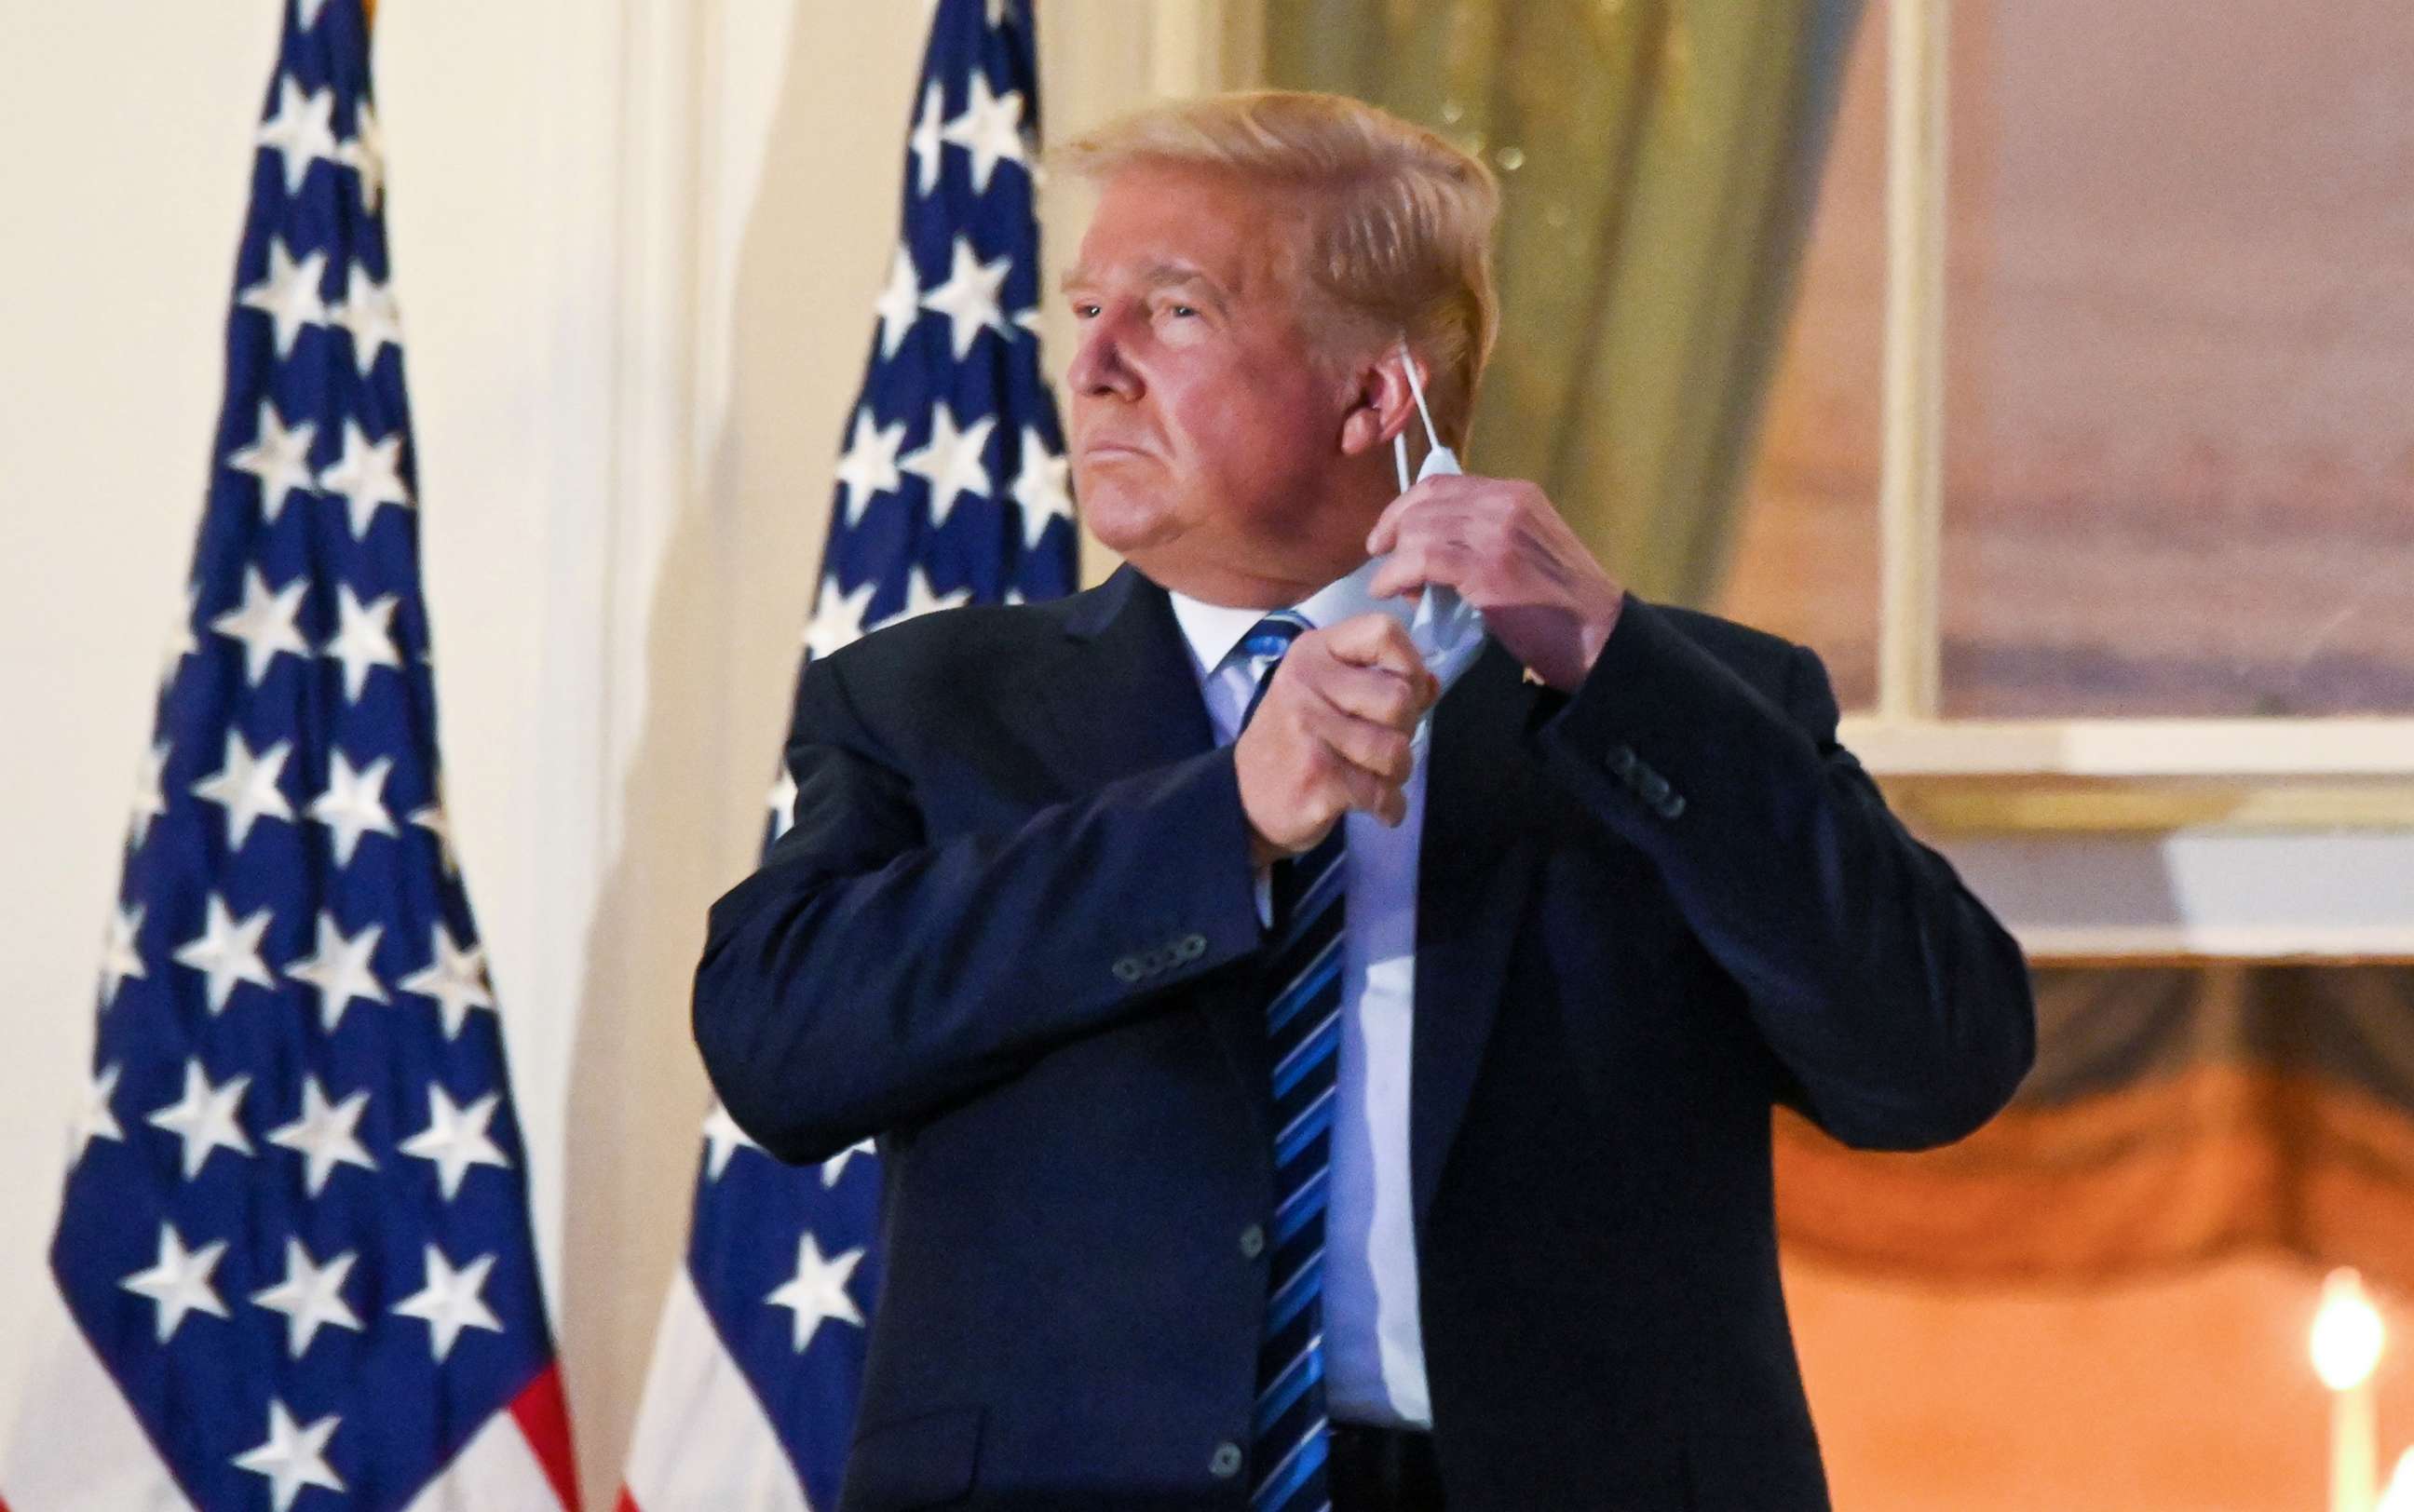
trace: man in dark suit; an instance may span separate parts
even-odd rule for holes
[[[848,1512],[925,1507],[1516,1508],[1818,1508],[1827,1496],[1781,1294],[1771,1195],[1770,1106],[1784,1101],[1856,1147],[1915,1149],[1961,1137],[2001,1108],[2034,1058],[2034,1016],[2020,952],[1941,859],[1907,836],[1836,734],[1837,709],[1816,657],[1766,633],[1636,600],[1587,554],[1542,492],[1518,481],[1438,476],[1400,494],[1385,452],[1416,414],[1403,344],[1429,376],[1440,438],[1459,442],[1491,337],[1491,179],[1447,143],[1351,100],[1276,94],[1193,101],[1119,123],[1071,154],[1103,192],[1067,289],[1083,338],[1068,372],[1077,482],[1088,522],[1126,561],[1102,586],[1050,604],[952,610],[886,629],[809,667],[793,715],[796,826],[713,911],[694,998],[696,1039],[729,1114],[775,1156],[811,1163],[876,1134],[884,1160],[886,1277],[842,1505]],[[1427,585],[1449,586],[1483,613],[1491,640],[1444,697],[1403,624]]]

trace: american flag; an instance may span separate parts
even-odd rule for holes
[[[227,332],[225,387],[192,571],[178,614],[126,838],[122,883],[103,941],[92,1080],[74,1128],[52,1266],[73,1328],[66,1362],[33,1385],[64,1428],[20,1443],[9,1486],[22,1512],[68,1505],[259,1509],[574,1506],[568,1426],[530,1236],[525,1166],[493,992],[445,825],[417,535],[416,473],[382,209],[384,185],[361,0],[291,0],[262,116]]]
[[[1076,586],[1078,551],[1061,428],[1041,372],[1036,332],[1040,277],[1032,160],[1038,118],[1032,13],[1013,0],[938,0],[906,136],[901,233],[889,263],[859,398],[849,418],[805,655],[825,656],[870,630],[936,608],[1057,597]],[[648,1512],[827,1507],[837,1500],[880,1267],[874,1238],[880,1178],[869,1143],[808,1170],[779,1166],[715,1106],[705,1123],[688,1257],[667,1301],[631,1455],[622,1505]],[[767,845],[791,823],[796,788],[783,769],[770,793]]]

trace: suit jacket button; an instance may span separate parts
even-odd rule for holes
[[[1622,745],[1614,749],[1606,759],[1607,765],[1614,774],[1622,778],[1629,777],[1638,764],[1638,759],[1631,748]]]
[[[1265,1246],[1265,1232],[1260,1224],[1252,1223],[1242,1231],[1239,1240],[1240,1249],[1244,1257],[1253,1260],[1263,1253]]]
[[[1141,965],[1136,957],[1127,956],[1117,960],[1112,967],[1113,974],[1119,979],[1128,984],[1137,982],[1142,973]]]
[[[1671,784],[1660,774],[1647,769],[1641,775],[1635,789],[1647,804],[1657,807],[1664,803],[1672,793]]]
[[[1678,818],[1686,808],[1686,799],[1680,794],[1672,794],[1659,808],[1658,811],[1662,818],[1673,821]]]
[[[1204,953],[1207,943],[1206,936],[1195,933],[1183,938],[1178,947],[1179,958],[1185,961],[1195,959]]]
[[[1243,1464],[1243,1452],[1238,1445],[1230,1441],[1223,1441],[1214,1447],[1209,1464],[1211,1474],[1220,1479],[1228,1479],[1237,1475]]]

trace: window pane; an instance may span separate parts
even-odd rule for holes
[[[2406,0],[2223,0],[2216,24],[2201,0],[1972,0],[1953,14],[1945,612],[1946,710],[1971,716],[2288,715],[2414,711],[2414,31]]]
[[[1712,607],[1807,641],[1827,655],[1846,701],[1866,704],[1873,692],[1877,394],[1883,298],[1883,28],[1855,25],[1855,0],[1815,0],[1775,19],[1758,7],[1644,0],[1288,0],[1264,8],[1266,77],[1273,85],[1352,92],[1426,126],[1494,164],[1505,194],[1494,243],[1501,322],[1466,461],[1472,471],[1533,480],[1617,577],[1647,597]],[[1849,87],[1840,151],[1855,159],[1814,202],[1831,116]],[[1806,268],[1796,258],[1813,210],[1824,215]],[[1793,290],[1806,306],[1789,354],[1785,318]]]
[[[1732,552],[1711,607],[1718,613],[1807,644],[1823,656],[1843,708],[1864,709],[1876,704],[1879,586],[1879,489],[1885,278],[1886,7],[1870,5],[1854,41],[1813,222],[1804,246],[1794,310]]]

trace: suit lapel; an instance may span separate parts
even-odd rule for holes
[[[1522,820],[1531,809],[1533,770],[1518,740],[1535,696],[1514,657],[1492,641],[1435,710],[1419,867],[1410,1088],[1410,1160],[1413,1219],[1420,1236],[1448,1154],[1460,1126],[1497,1014],[1508,963],[1533,870],[1532,840]]]
[[[1046,760],[1068,794],[1089,793],[1108,783],[1208,751],[1216,741],[1192,661],[1165,590],[1126,563],[1074,608],[1065,620],[1066,641],[1055,656],[1036,660],[1020,689],[1045,734]],[[1257,1120],[1259,1146],[1272,1159],[1271,1067],[1264,1044],[1262,986],[1246,973],[1202,995],[1200,1008]]]
[[[1079,601],[1065,618],[1066,640],[1056,656],[1036,660],[1021,684],[1021,697],[1038,713],[1051,766],[1075,793],[1204,751],[1214,744],[1212,725],[1166,591],[1126,564]]]

